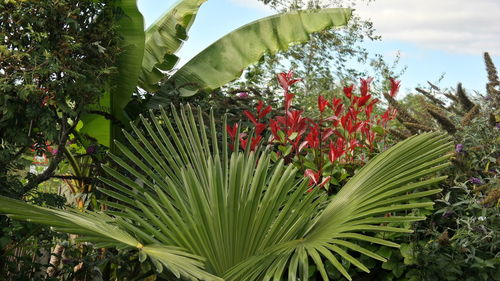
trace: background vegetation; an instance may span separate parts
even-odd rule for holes
[[[347,256],[339,255],[339,264],[323,258],[324,272],[311,254],[308,268],[297,271],[311,280],[322,280],[326,275],[333,280],[346,280],[349,275],[354,280],[500,280],[499,233],[500,229],[499,206],[500,201],[499,166],[500,83],[496,69],[487,52],[484,57],[489,80],[483,93],[466,93],[461,85],[442,89],[435,85],[416,89],[416,94],[397,95],[397,64],[391,65],[360,47],[363,40],[379,40],[371,23],[356,17],[351,18],[346,28],[333,30],[327,27],[342,25],[351,14],[347,11],[330,10],[322,13],[322,20],[334,15],[335,20],[314,21],[314,34],[307,38],[286,37],[287,43],[308,41],[292,47],[278,45],[263,56],[245,57],[238,70],[256,62],[244,71],[243,79],[227,84],[240,73],[219,65],[222,75],[204,75],[197,72],[213,66],[203,63],[203,57],[216,55],[215,49],[201,54],[175,76],[170,75],[177,59],[175,53],[188,32],[202,1],[180,1],[176,13],[168,13],[147,30],[143,32],[142,18],[133,1],[104,1],[4,1],[0,3],[0,139],[0,195],[25,201],[37,206],[51,206],[55,210],[73,208],[80,211],[105,211],[118,217],[122,198],[113,193],[113,183],[97,180],[106,173],[103,163],[136,181],[127,182],[133,186],[143,185],[145,180],[133,172],[142,166],[134,157],[114,164],[107,152],[111,150],[121,158],[138,145],[125,140],[139,138],[145,145],[157,141],[151,134],[142,135],[129,121],[139,122],[141,114],[158,113],[158,105],[180,107],[181,103],[192,103],[217,117],[218,141],[227,133],[232,139],[233,148],[256,150],[266,146],[275,150],[269,160],[272,165],[282,160],[298,169],[297,179],[307,178],[302,187],[324,197],[333,196],[373,157],[412,135],[427,132],[440,132],[450,135],[455,147],[451,166],[437,174],[449,176],[437,186],[443,190],[425,199],[416,198],[408,204],[425,204],[426,208],[412,208],[400,214],[429,217],[425,220],[394,225],[384,221],[378,227],[394,226],[415,231],[411,234],[381,232],[373,236],[402,244],[399,249],[364,241],[357,244],[387,262],[383,263],[363,255],[353,255],[371,272],[367,273]],[[0,277],[9,280],[175,280],[175,266],[167,265],[171,270],[157,273],[158,263],[133,247],[119,250],[81,241],[81,237],[58,233],[51,228],[0,216]],[[287,12],[305,8],[319,8],[317,1],[263,1],[278,11]],[[349,68],[351,60],[371,66],[377,75],[370,85],[364,70]],[[145,225],[129,216],[124,218],[126,230]],[[259,266],[249,264],[227,276],[234,278]],[[311,217],[320,214],[324,207],[318,206],[317,210],[307,210]],[[174,117],[168,109],[158,122]],[[220,117],[225,116],[229,127],[226,133]],[[234,32],[231,36],[249,36],[247,31]],[[355,84],[354,97],[348,95],[350,84]],[[388,211],[384,215],[389,222],[396,213]],[[283,121],[294,113],[296,123]],[[125,144],[116,146],[111,138],[117,138]],[[354,7],[356,3],[338,2],[344,6]],[[371,86],[363,95],[363,84]],[[360,98],[368,95],[368,99],[362,105]],[[334,122],[343,116],[346,122]],[[134,229],[135,237],[144,238]],[[264,20],[259,25],[274,24]],[[359,109],[358,115],[348,114]],[[188,76],[194,83],[186,83]]]

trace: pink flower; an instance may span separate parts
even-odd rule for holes
[[[249,93],[247,92],[241,92],[237,94],[237,97],[243,99],[245,99],[249,97]]]

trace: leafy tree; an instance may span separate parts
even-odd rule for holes
[[[0,88],[2,92],[0,99],[0,134],[2,141],[0,165],[4,170],[0,180],[5,189],[14,184],[17,194],[21,196],[49,178],[63,158],[62,153],[49,153],[49,146],[62,150],[89,104],[97,102],[102,94],[104,84],[114,70],[115,54],[119,53],[113,9],[107,1],[5,1],[0,4],[0,33],[2,38],[0,42]],[[50,163],[47,169],[38,176],[28,175],[26,183],[13,183],[12,168],[23,168],[15,166],[22,161],[22,156],[31,148],[35,149],[35,153],[50,155]]]
[[[51,178],[59,165],[64,159],[63,149],[77,125],[82,115],[90,104],[97,102],[103,93],[103,86],[113,72],[116,54],[120,52],[116,30],[115,11],[108,1],[63,1],[1,1],[0,6],[0,188],[0,194],[15,198],[30,200],[34,203],[60,206],[65,203],[60,196],[39,192],[37,188],[41,183]],[[48,229],[33,224],[13,222],[2,216],[0,220],[0,252],[2,266],[0,275],[11,278],[35,278],[31,269],[46,266],[33,261],[32,255],[41,254],[41,250],[47,249],[56,235]],[[33,161],[34,156],[46,155],[48,162],[46,168],[38,174],[28,172],[27,168]],[[24,245],[32,245],[31,253],[14,260],[7,260],[17,248]]]
[[[446,177],[416,180],[448,166],[446,153],[451,149],[448,139],[434,133],[414,137],[403,142],[376,157],[364,167],[331,199],[317,189],[306,194],[308,180],[295,176],[296,169],[283,163],[271,164],[269,151],[229,153],[227,135],[219,142],[214,117],[211,113],[207,134],[205,118],[200,110],[196,115],[187,107],[178,112],[173,111],[173,122],[168,119],[166,111],[148,120],[142,118],[142,128],[132,126],[137,137],[124,133],[132,148],[116,143],[125,158],[110,155],[114,161],[124,168],[125,173],[106,167],[110,177],[101,179],[114,189],[102,191],[117,201],[106,202],[112,209],[107,214],[99,212],[82,212],[39,207],[0,196],[0,212],[8,214],[17,219],[28,220],[53,226],[60,231],[83,235],[79,239],[94,242],[99,247],[115,247],[138,250],[142,261],[149,257],[159,271],[165,268],[175,275],[197,280],[280,280],[281,276],[288,276],[288,280],[308,280],[309,266],[315,264],[324,280],[328,280],[322,256],[348,279],[349,275],[338,259],[345,259],[364,271],[369,270],[346,250],[352,251],[380,260],[386,260],[379,255],[358,245],[356,240],[398,248],[395,243],[368,235],[372,232],[412,232],[400,227],[401,223],[422,220],[420,216],[401,216],[401,211],[433,206],[432,202],[412,203],[413,199],[437,193],[439,189],[423,190]],[[392,211],[394,216],[383,216]]]

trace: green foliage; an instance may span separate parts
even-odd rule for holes
[[[178,61],[178,57],[174,55],[188,37],[187,34],[196,17],[199,7],[207,0],[191,0],[189,1],[181,1],[174,7],[168,11],[147,29],[145,35],[145,48],[141,71],[139,78],[139,87],[150,92],[156,92],[158,89],[158,82],[165,77],[164,71],[168,71],[172,69]]]
[[[500,200],[499,177],[499,147],[500,133],[495,115],[499,103],[494,96],[469,96],[460,84],[452,91],[444,91],[434,84],[429,83],[429,88],[418,88],[419,95],[407,95],[401,103],[387,97],[391,105],[398,107],[399,113],[398,118],[402,125],[402,130],[415,131],[444,131],[453,136],[456,148],[452,169],[445,171],[449,178],[440,185],[444,190],[435,197],[436,211],[431,213],[428,220],[414,224],[415,233],[408,238],[395,239],[403,243],[400,251],[392,251],[390,263],[382,265],[383,271],[370,277],[381,280],[500,280],[499,246],[500,238],[498,234],[500,227],[499,204]]]
[[[131,99],[133,93],[136,89],[140,71],[144,50],[145,39],[143,17],[138,9],[136,0],[125,0],[123,1],[110,1],[107,6],[115,9],[116,26],[117,32],[114,39],[118,41],[121,52],[117,54],[115,66],[116,66],[116,71],[102,88],[104,94],[101,99],[94,101],[93,107],[82,116],[83,126],[80,130],[80,132],[87,134],[96,139],[101,144],[110,147],[113,138],[120,138],[120,129],[127,126],[131,119],[124,109]]]
[[[78,5],[65,1],[54,3],[50,1],[9,1],[1,4],[2,18],[0,25],[3,51],[0,58],[2,100],[1,135],[20,144],[29,143],[34,136],[42,133],[51,140],[59,134],[53,123],[55,117],[54,106],[61,113],[76,117],[85,106],[97,100],[101,93],[103,82],[112,70],[113,58],[112,54],[116,51],[116,42],[111,13],[111,9],[107,9],[105,3],[82,2]]]
[[[112,159],[124,169],[130,177],[109,168],[105,168],[113,180],[101,179],[114,189],[101,191],[116,200],[104,202],[114,209],[107,213],[64,211],[39,207],[1,197],[0,211],[14,218],[52,225],[60,231],[81,234],[80,240],[95,242],[97,247],[137,248],[142,262],[148,256],[160,272],[164,266],[174,274],[200,280],[259,280],[268,277],[278,281],[283,274],[293,281],[296,275],[306,280],[309,273],[309,257],[324,279],[328,279],[321,256],[327,259],[339,271],[349,279],[348,273],[338,260],[343,257],[360,269],[367,270],[355,257],[347,253],[347,249],[381,260],[385,260],[377,254],[357,245],[358,240],[397,248],[395,243],[368,235],[372,232],[407,233],[408,229],[399,227],[401,223],[422,220],[422,216],[400,216],[384,217],[383,213],[415,209],[431,206],[433,202],[411,203],[412,199],[440,192],[435,189],[423,191],[424,188],[440,181],[442,177],[418,182],[414,181],[445,167],[450,147],[447,139],[438,134],[425,134],[405,141],[376,157],[356,174],[336,196],[329,200],[323,193],[313,192],[305,193],[307,181],[295,176],[296,170],[291,166],[286,166],[281,162],[271,165],[269,152],[241,152],[229,154],[226,136],[219,142],[214,118],[211,114],[207,135],[203,113],[199,111],[196,118],[188,107],[178,112],[172,112],[176,130],[163,109],[160,117],[153,116],[149,122],[142,117],[142,129],[132,126],[136,137],[125,134],[133,150],[116,142],[125,159],[111,155]],[[207,261],[203,264],[199,261],[201,256]]]
[[[100,143],[109,146],[112,138],[122,138],[118,131],[120,122],[123,127],[128,127],[128,121],[134,121],[137,113],[144,110],[144,105],[139,97],[131,101],[131,91],[137,86],[150,91],[157,90],[160,79],[175,66],[178,59],[174,54],[181,46],[182,42],[187,39],[187,32],[192,24],[199,8],[204,1],[182,0],[162,16],[144,32],[140,31],[142,27],[142,17],[139,13],[134,1],[129,1],[122,6],[128,24],[119,23],[121,33],[125,35],[122,45],[125,50],[118,60],[118,74],[97,107],[111,108],[105,114],[94,112],[86,116],[83,131],[98,139]],[[304,42],[309,39],[309,34],[337,26],[345,25],[350,17],[350,9],[327,9],[316,11],[306,11],[281,14],[254,22],[228,34],[202,52],[178,70],[172,75],[167,74],[168,80],[160,92],[163,96],[171,94],[172,83],[174,87],[174,91],[182,96],[190,96],[195,94],[201,89],[215,89],[239,77],[244,68],[257,61],[267,52],[275,53],[279,50],[287,49],[291,43]],[[89,128],[98,128],[97,132],[91,132]],[[233,62],[230,64],[223,63],[229,59]],[[154,99],[153,104],[158,105],[158,99]],[[137,65],[142,61],[142,66]],[[116,122],[111,122],[103,117]]]
[[[431,218],[429,222],[418,228],[423,229],[415,234],[416,243],[412,244],[414,255],[413,265],[419,270],[419,277],[424,280],[500,280],[500,260],[498,256],[500,239],[498,232],[500,228],[499,202],[500,198],[499,185],[499,169],[498,157],[500,134],[500,130],[489,123],[489,112],[492,107],[488,107],[489,100],[471,99],[475,104],[479,104],[483,110],[466,126],[461,127],[455,135],[456,141],[460,144],[457,148],[456,156],[454,160],[454,169],[450,171],[450,178],[455,180],[445,182],[446,188],[438,200],[438,209]],[[449,264],[445,267],[439,266]]]
[[[431,219],[435,226],[430,225],[426,234],[423,230],[415,234],[418,240],[408,245],[410,252],[404,262],[418,269],[414,274],[421,280],[500,280],[500,261],[498,255],[500,238],[498,234],[500,227],[500,218],[498,207],[481,205],[486,195],[473,191],[473,184],[467,183],[460,183],[450,188],[441,201],[442,208],[437,211]]]
[[[313,34],[307,43],[293,46],[275,55],[266,55],[256,64],[245,70],[243,78],[230,85],[230,89],[235,89],[239,91],[258,92],[262,94],[275,90],[279,87],[274,79],[274,73],[281,72],[292,68],[296,74],[304,79],[298,85],[304,96],[298,101],[301,107],[306,108],[313,107],[317,95],[340,91],[345,84],[355,83],[359,77],[373,76],[377,78],[374,84],[378,91],[386,90],[384,84],[386,79],[399,77],[404,70],[398,71],[397,66],[399,60],[398,56],[392,65],[388,65],[383,59],[381,55],[373,55],[368,52],[364,46],[365,41],[379,40],[372,23],[367,19],[360,18],[356,13],[356,5],[365,5],[359,1],[345,1],[341,0],[331,1],[290,0],[263,1],[277,11],[291,11],[303,9],[321,9],[333,7],[344,7],[353,8],[353,13],[347,25],[341,29],[331,29]]]
[[[265,53],[274,54],[278,51],[287,49],[291,43],[300,43],[308,41],[310,34],[340,26],[346,25],[351,16],[351,9],[324,9],[316,11],[298,11],[280,14],[256,21],[238,29],[221,38],[196,56],[177,71],[169,80],[173,82],[180,88],[190,84],[194,84],[194,89],[215,89],[239,77],[244,68],[251,64],[257,62]],[[181,95],[188,96],[197,92],[183,91]],[[231,60],[230,64],[226,63]]]
[[[31,147],[37,144],[37,153],[47,153],[47,145],[52,146],[64,145],[70,133],[89,104],[97,101],[102,94],[103,84],[113,71],[114,56],[118,51],[112,9],[104,2],[82,1],[78,2],[66,1],[7,1],[0,4],[0,33],[2,37],[0,43],[3,49],[0,55],[0,133],[2,140],[0,166],[14,168],[2,174],[2,185],[8,187],[5,181],[12,182],[16,177],[15,172],[23,162],[20,158]],[[60,161],[60,157],[54,157],[55,162]],[[31,183],[27,189],[37,186]]]
[[[111,1],[1,1],[0,6],[0,173],[0,195],[27,200],[38,205],[61,206],[65,200],[59,195],[47,193],[40,184],[50,179],[64,158],[63,154],[54,152],[65,146],[81,116],[88,109],[90,104],[97,102],[103,93],[103,86],[115,70],[115,57],[119,52],[114,8],[110,5]],[[0,276],[18,280],[25,280],[29,278],[38,278],[41,271],[48,261],[41,262],[39,255],[50,252],[50,247],[57,235],[47,228],[41,228],[31,223],[18,224],[3,216],[0,219],[0,238],[2,245],[0,253],[2,266]],[[30,166],[36,166],[34,156],[46,156],[47,162],[38,173],[30,170]]]

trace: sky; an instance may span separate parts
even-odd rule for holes
[[[387,61],[392,62],[397,52],[401,55],[399,66],[408,68],[401,77],[403,91],[409,91],[417,86],[426,85],[426,80],[436,83],[444,73],[444,77],[439,84],[442,88],[455,87],[458,82],[462,82],[465,88],[471,91],[485,92],[485,85],[487,78],[483,60],[483,52],[488,51],[497,67],[500,71],[500,25],[497,20],[500,13],[500,0],[375,0],[367,4],[360,0],[355,12],[363,18],[372,20],[377,33],[383,37],[381,41],[366,43],[367,49],[373,54],[382,54]],[[184,63],[222,36],[247,23],[274,14],[272,10],[256,0],[209,0],[200,7],[197,17],[189,33],[189,38],[177,54],[181,59],[178,66]],[[178,1],[172,0],[139,0],[139,7],[145,18],[146,27]]]

